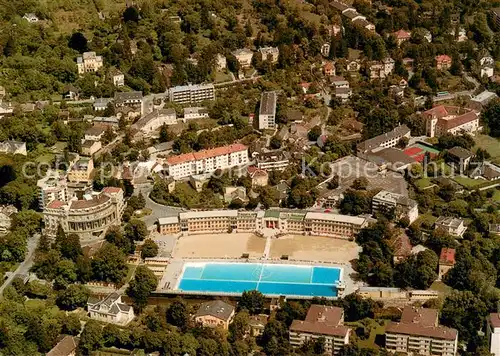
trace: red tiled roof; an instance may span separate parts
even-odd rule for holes
[[[490,313],[490,314],[488,318],[489,323],[495,328],[500,328],[500,313]]]
[[[439,262],[441,264],[449,264],[454,265],[455,263],[455,249],[449,248],[444,248],[441,250]]]
[[[47,208],[53,209],[57,209],[65,205],[66,204],[62,201],[58,200],[55,200],[51,202],[47,205]]]
[[[408,32],[402,29],[394,33],[397,39],[409,39],[411,37],[411,33]]]
[[[350,329],[345,326],[332,326],[328,324],[319,322],[313,322],[294,320],[293,321],[290,327],[290,331],[301,332],[323,335],[340,336],[345,337],[349,333]]]
[[[167,159],[167,163],[170,165],[182,164],[181,163],[200,160],[233,153],[246,150],[247,146],[240,144],[234,144],[226,146],[219,147],[212,149],[205,150],[197,152],[184,154],[176,156],[172,156]]]
[[[424,112],[423,114],[427,116],[431,116],[441,118],[449,115],[447,110],[445,106],[443,105],[438,105],[440,106],[436,106]]]
[[[438,310],[429,308],[419,308],[410,306],[406,306],[403,310],[401,319],[401,323],[410,324],[418,324],[422,326],[428,327],[437,325],[438,314]]]
[[[471,111],[465,114],[461,115],[449,120],[445,120],[444,124],[443,122],[443,127],[446,131],[473,121],[478,120],[478,117],[476,113]]]
[[[329,62],[331,61],[327,62],[324,64],[324,68],[326,71],[333,70],[334,66],[333,62]]]
[[[451,62],[451,57],[450,57],[447,55],[443,54],[443,55],[436,56],[435,59],[438,63],[445,62]]]
[[[104,194],[101,194],[88,200],[80,200],[72,201],[70,207],[71,211],[72,210],[84,209],[94,207],[102,204],[108,201],[110,198]]]
[[[106,187],[102,190],[104,193],[113,194],[118,193],[122,191],[122,189],[118,187]]]
[[[342,308],[318,305],[311,305],[306,316],[305,321],[312,322],[322,322],[327,323],[331,325],[338,325],[341,323],[343,311]]]
[[[427,327],[416,324],[407,324],[403,323],[391,322],[386,326],[386,332],[391,333],[409,335],[414,335],[434,338],[439,339],[452,340],[456,340],[458,332],[454,329],[441,326],[433,327]]]

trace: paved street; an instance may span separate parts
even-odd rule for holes
[[[0,297],[2,296],[4,291],[6,287],[10,285],[16,275],[21,274],[27,274],[31,268],[34,262],[34,253],[38,244],[40,237],[41,236],[37,234],[28,240],[27,247],[27,254],[25,260],[20,264],[16,270],[9,275],[9,276],[0,287]]]
[[[139,187],[135,189],[135,194],[139,194],[140,191],[145,198],[146,202],[146,208],[151,209],[152,213],[149,215],[142,218],[148,227],[154,225],[158,218],[172,216],[176,216],[180,212],[184,210],[182,208],[165,206],[160,204],[156,203],[148,196],[152,189],[151,185],[147,186]]]

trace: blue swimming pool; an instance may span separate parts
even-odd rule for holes
[[[338,295],[335,285],[341,278],[342,269],[333,267],[249,263],[230,263],[194,262],[185,264],[176,290],[190,292],[221,293],[241,293],[247,290],[257,290],[267,295],[279,295],[309,297],[334,297]]]

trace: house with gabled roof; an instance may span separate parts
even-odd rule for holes
[[[123,303],[119,294],[115,293],[111,293],[104,299],[100,300],[94,297],[88,298],[87,306],[90,318],[93,319],[109,323],[124,325],[128,324],[135,317],[133,307]]]

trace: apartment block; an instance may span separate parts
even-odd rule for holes
[[[294,320],[290,326],[289,335],[290,344],[294,347],[300,347],[305,343],[320,338],[324,338],[326,354],[333,355],[338,355],[344,346],[349,344],[350,335],[352,330],[344,325],[344,312],[342,308],[318,305],[311,305],[306,316],[305,320]]]
[[[272,129],[276,128],[276,122],[275,120],[276,116],[277,92],[263,92],[261,97],[258,122],[259,124],[258,128],[261,130],[266,129]]]
[[[278,61],[279,55],[279,49],[276,47],[262,47],[257,50],[261,53],[263,62],[264,61],[270,61],[271,63],[275,63]]]
[[[77,64],[78,74],[81,75],[91,72],[96,72],[103,67],[103,60],[102,56],[97,56],[95,52],[84,52],[82,56],[77,58]]]
[[[396,146],[400,139],[404,137],[409,138],[411,137],[411,132],[409,128],[405,125],[400,125],[391,131],[367,140],[357,145],[357,152],[363,154],[371,151],[375,151],[380,150],[386,148],[391,148]]]
[[[67,188],[67,182],[65,177],[51,176],[47,176],[37,182],[38,192],[39,190],[38,201],[39,209],[43,210],[47,204],[55,200],[65,202],[69,199]]]
[[[400,194],[394,193],[387,191],[381,191],[375,195],[372,200],[372,211],[373,215],[393,212],[396,219],[408,218],[411,225],[418,217],[418,206],[416,201],[412,199],[406,197]]]
[[[247,146],[240,144],[232,144],[232,145],[206,150],[169,157],[166,161],[166,170],[168,175],[175,179],[187,178],[193,175],[212,173],[219,169],[223,170],[245,165],[249,162],[248,155],[248,150]]]
[[[392,352],[396,352],[405,353],[409,355],[448,356],[454,356],[457,354],[458,334],[457,330],[439,325],[438,320],[438,309],[417,308],[408,306],[404,308],[400,322],[390,322],[386,327],[385,335],[386,337],[386,349]]]
[[[439,229],[443,230],[449,234],[456,237],[462,237],[465,232],[467,228],[465,225],[465,221],[462,219],[452,217],[448,217],[440,216],[435,223],[435,230]]]
[[[257,168],[263,170],[267,171],[271,171],[275,170],[282,171],[288,167],[290,163],[290,158],[288,153],[284,151],[273,151],[269,152],[265,152],[258,155],[255,160],[256,162]]]
[[[191,104],[200,103],[204,101],[211,100],[215,100],[215,88],[213,84],[203,84],[195,85],[190,84],[183,86],[178,86],[174,87],[169,90],[169,100],[176,103],[181,104]]]

